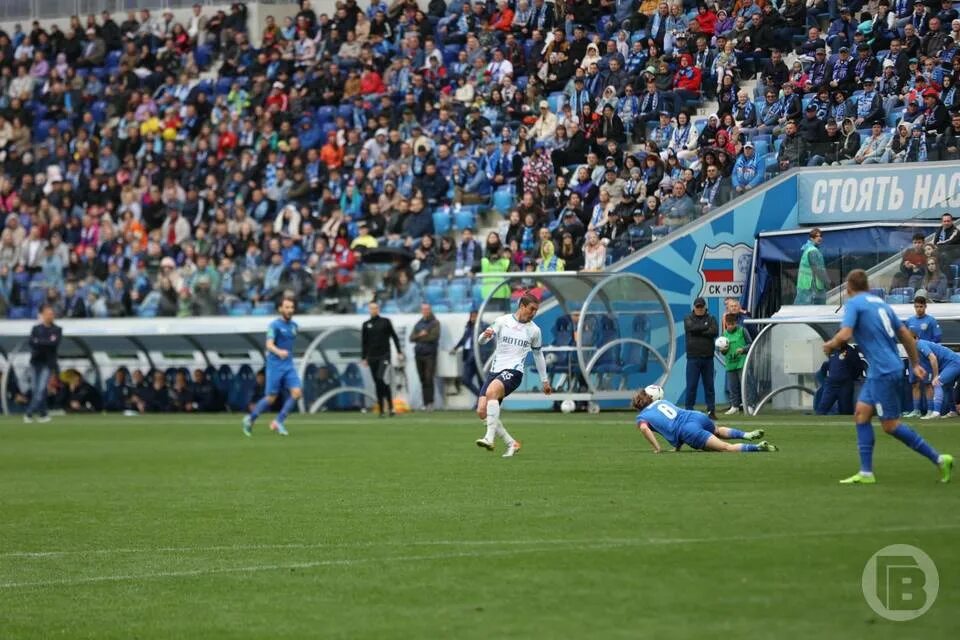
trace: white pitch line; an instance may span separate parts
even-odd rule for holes
[[[551,552],[566,548],[576,551],[599,550],[633,546],[656,546],[713,543],[717,537],[703,538],[672,538],[583,540],[477,541],[428,541],[342,544],[296,545],[279,545],[178,548],[182,551],[277,549],[317,549],[327,547],[351,547],[356,548],[382,546],[500,545],[521,546],[521,548],[494,550],[488,549],[464,552],[406,556],[391,556],[376,558],[331,559],[295,563],[273,564],[149,573],[108,575],[41,581],[0,583],[0,589],[14,589],[34,587],[65,586],[105,582],[133,581],[166,578],[192,577],[231,573],[248,573],[295,569],[306,569],[327,566],[345,566],[383,562],[408,562],[450,559],[505,556],[533,553]],[[758,534],[737,536],[723,536],[726,541],[749,541],[796,538],[809,538],[906,532],[922,532],[960,529],[960,524],[924,526],[905,526],[856,530]],[[174,548],[162,548],[143,551],[165,551]],[[104,552],[127,550],[98,550]],[[531,544],[542,546],[525,547]]]
[[[500,550],[490,550],[422,555],[392,556],[372,558],[333,559],[292,563],[216,568],[137,574],[127,574],[96,576],[45,581],[0,583],[0,589],[13,589],[34,587],[65,586],[106,582],[135,581],[154,579],[192,577],[233,573],[250,573],[297,569],[307,569],[328,566],[348,566],[373,563],[433,561],[438,560],[505,556],[555,551],[558,546]],[[644,543],[640,540],[590,545],[569,545],[572,550],[596,550],[635,545]]]
[[[712,538],[597,538],[584,540],[570,539],[490,540],[367,541],[332,543],[297,543],[174,547],[94,549],[42,551],[16,551],[0,553],[0,558],[38,558],[67,556],[144,554],[159,553],[200,553],[222,551],[299,550],[333,548],[356,548],[428,546],[563,545],[617,544],[638,542],[648,544],[692,544],[706,542],[717,539]],[[874,529],[834,531],[782,532],[736,536],[724,536],[725,540],[745,541],[802,537],[821,537],[837,535],[861,535],[873,533],[920,532],[960,529],[960,523],[952,523],[927,526],[905,525]]]

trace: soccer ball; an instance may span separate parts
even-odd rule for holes
[[[715,347],[722,353],[726,353],[729,348],[729,339],[723,336],[719,336],[715,341]]]
[[[560,408],[563,413],[570,413],[574,412],[576,408],[576,403],[572,400],[568,399],[561,402]]]
[[[645,393],[655,401],[662,400],[664,396],[664,392],[662,387],[654,384],[648,386],[644,388]]]

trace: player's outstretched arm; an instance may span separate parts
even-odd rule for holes
[[[645,438],[650,444],[655,454],[661,453],[661,448],[654,433],[645,422],[639,422],[637,425],[638,430],[642,433]]]

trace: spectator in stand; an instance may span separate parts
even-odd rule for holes
[[[900,267],[892,282],[892,287],[895,288],[907,286],[912,278],[923,276],[926,263],[926,257],[923,252],[925,237],[923,233],[915,233],[912,239],[912,244],[904,249],[901,256]]]
[[[940,262],[936,256],[931,256],[926,259],[925,267],[922,276],[915,276],[909,281],[909,285],[916,289],[925,291],[927,299],[936,302],[943,302],[947,300],[948,296],[948,282],[946,277],[940,267]]]
[[[939,254],[941,261],[947,264],[952,264],[960,254],[960,230],[955,226],[953,216],[949,213],[944,213],[941,218],[941,226],[934,236],[934,243]]]

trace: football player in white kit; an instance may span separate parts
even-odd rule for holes
[[[507,449],[502,457],[512,457],[520,448],[520,444],[506,430],[500,420],[500,402],[519,386],[522,379],[525,359],[528,353],[533,352],[534,361],[542,383],[543,392],[548,395],[552,393],[544,357],[541,351],[542,339],[540,328],[532,321],[538,311],[540,302],[533,294],[525,293],[520,299],[516,313],[501,316],[479,336],[478,343],[482,345],[493,339],[497,340],[496,349],[487,379],[478,398],[477,414],[486,421],[486,435],[476,441],[477,446],[493,451],[495,446],[495,438],[498,434],[506,443]]]

